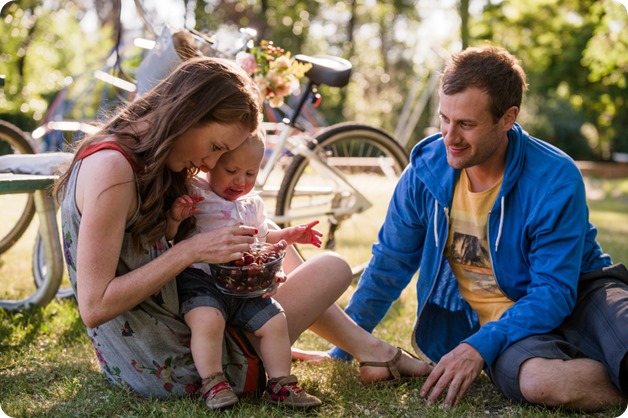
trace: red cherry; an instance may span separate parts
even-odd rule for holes
[[[272,280],[264,279],[260,284],[262,288],[267,288],[272,284]]]

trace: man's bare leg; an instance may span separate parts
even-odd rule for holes
[[[533,358],[526,361],[521,365],[519,379],[521,392],[526,400],[531,403],[552,407],[561,407],[594,411],[626,404],[627,400],[623,397],[620,391],[613,385],[603,364],[591,359],[578,359],[568,360]]]

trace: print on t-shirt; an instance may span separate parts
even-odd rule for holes
[[[450,229],[445,251],[445,255],[458,282],[461,295],[477,313],[481,325],[496,320],[512,305],[512,301],[505,296],[500,289],[493,272],[491,256],[488,245],[487,226],[488,216],[498,194],[501,183],[498,183],[488,190],[476,193],[470,192],[468,178],[464,169],[454,192],[454,197],[450,217]]]
[[[458,232],[454,232],[452,245],[450,247],[449,261],[464,270],[464,274],[468,280],[469,290],[475,293],[488,294],[501,294],[499,289],[492,274],[492,270],[488,251],[486,247],[486,240],[479,239],[479,237]]]

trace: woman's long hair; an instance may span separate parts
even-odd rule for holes
[[[164,236],[166,221],[165,213],[177,197],[188,192],[188,179],[197,173],[197,169],[172,172],[165,165],[175,140],[194,125],[215,122],[225,124],[240,124],[253,132],[258,128],[261,109],[258,89],[250,77],[234,62],[216,58],[198,57],[186,61],[145,95],[122,109],[101,127],[100,131],[77,144],[76,155],[69,168],[56,182],[54,192],[57,200],[62,199],[72,170],[77,162],[76,157],[80,151],[89,145],[113,138],[141,168],[136,173],[140,198],[139,205],[140,217],[130,228],[131,236],[138,249],[152,245]],[[195,226],[191,217],[180,225],[179,236],[185,235]]]

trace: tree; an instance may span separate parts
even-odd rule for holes
[[[354,67],[352,80],[349,87],[344,89],[322,87],[325,103],[322,109],[329,124],[345,119],[363,120],[393,130],[395,121],[390,115],[396,113],[403,104],[403,91],[414,79],[406,75],[414,73],[413,40],[403,36],[403,30],[414,31],[418,22],[416,2],[408,0],[394,0],[378,1],[352,0],[347,2],[290,0],[286,1],[262,0],[255,2],[222,0],[213,2],[198,0],[196,4],[196,29],[215,31],[219,25],[251,26],[258,30],[260,39],[273,40],[275,44],[293,53],[324,54],[339,56],[350,60]]]
[[[394,131],[396,119],[390,115],[397,115],[404,103],[404,93],[414,81],[415,52],[420,40],[406,35],[415,34],[419,22],[418,7],[414,1],[395,1],[391,0],[374,2],[355,0],[349,2],[328,2],[319,15],[313,18],[311,25],[313,29],[309,34],[305,46],[306,50],[316,53],[337,55],[350,60],[354,68],[351,82],[344,94],[333,92],[335,121],[342,119],[353,119],[383,127],[390,131]]]
[[[490,41],[505,47],[521,59],[528,75],[530,87],[528,103],[522,118],[530,130],[556,144],[578,159],[599,158],[608,159],[613,151],[628,151],[628,142],[624,134],[628,126],[628,117],[621,110],[628,100],[625,75],[628,62],[628,36],[625,30],[628,18],[620,3],[612,0],[566,0],[559,2],[548,0],[529,0],[525,2],[504,2],[486,5],[482,15],[477,17],[472,25],[472,35],[475,44]]]
[[[58,91],[83,74],[91,75],[91,70],[102,65],[111,47],[111,42],[102,36],[108,32],[100,32],[96,30],[86,32],[81,28],[80,23],[86,12],[81,3],[56,1],[47,1],[45,7],[38,1],[29,1],[12,2],[2,10],[3,14],[0,29],[0,73],[6,74],[7,81],[4,90],[4,94],[0,95],[0,116],[16,124],[26,130],[32,130],[43,117],[48,107],[50,98]],[[102,49],[93,47],[98,44]]]

